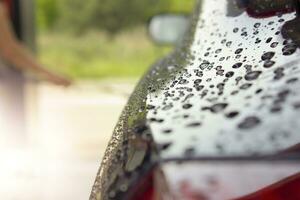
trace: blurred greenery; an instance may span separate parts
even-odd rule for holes
[[[61,72],[73,78],[92,78],[115,77],[136,77],[142,75],[145,70],[157,59],[170,51],[171,47],[155,46],[149,39],[147,35],[146,26],[147,21],[153,16],[160,13],[169,12],[177,12],[187,13],[191,11],[195,0],[91,0],[87,1],[77,0],[37,0],[37,22],[39,33],[38,37],[39,53],[42,62],[54,70]]]
[[[155,59],[167,53],[170,49],[170,47],[159,47],[154,45],[147,37],[144,30],[141,28],[136,28],[136,29],[120,33],[117,37],[112,40],[105,33],[97,31],[91,31],[78,37],[73,37],[68,34],[56,33],[48,34],[47,32],[40,35],[39,40],[40,49],[39,53],[41,60],[54,70],[68,75],[74,78],[94,78],[117,77],[137,77],[143,74],[143,73]]]

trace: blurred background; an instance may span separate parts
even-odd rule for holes
[[[194,0],[90,0],[86,1],[78,0],[32,0],[30,13],[35,15],[27,20],[23,12],[21,16],[21,21],[33,24],[31,28],[24,26],[29,35],[31,48],[35,50],[38,59],[46,66],[73,79],[73,84],[67,88],[55,86],[45,82],[39,82],[28,79],[21,81],[21,89],[17,96],[10,97],[8,101],[19,111],[24,109],[24,112],[18,112],[18,123],[11,120],[1,120],[9,117],[4,114],[0,115],[0,195],[1,199],[14,200],[43,200],[88,199],[91,188],[107,144],[123,107],[138,80],[154,61],[167,54],[172,50],[172,46],[158,45],[150,40],[147,30],[147,24],[152,16],[163,13],[181,13],[188,14],[193,10]],[[4,128],[8,125],[13,126],[20,126],[20,131],[15,134]],[[20,1],[25,5],[27,1]],[[16,103],[10,99],[17,99]]]
[[[87,1],[77,0],[37,0],[38,46],[39,50],[38,54],[43,62],[54,69],[68,75],[73,78],[78,79],[120,78],[137,78],[141,76],[153,61],[165,54],[171,49],[169,47],[159,46],[150,41],[147,32],[147,23],[152,16],[163,13],[190,13],[195,0],[105,0],[91,0]]]

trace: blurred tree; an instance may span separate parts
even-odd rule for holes
[[[59,17],[58,0],[37,0],[37,22],[40,27],[44,29],[45,28],[53,28],[53,27],[56,23]]]
[[[61,28],[68,28],[77,33],[81,33],[89,29],[94,28],[104,30],[113,35],[122,30],[143,24],[153,15],[164,12],[187,12],[191,10],[195,0],[120,0],[90,0],[86,1],[78,0],[38,0],[39,11],[39,17],[41,17],[46,27],[52,28],[55,23],[59,22]]]
[[[196,0],[167,0],[165,1],[169,1],[168,8],[167,7],[167,12],[184,12],[188,13],[191,12],[195,4]]]
[[[98,27],[107,30],[109,33],[114,34],[121,30],[144,23],[153,15],[157,14],[162,9],[166,8],[170,2],[163,0],[165,1],[157,0],[113,0],[115,1],[107,0],[102,0],[101,4],[97,4],[94,8],[95,9],[90,20]]]

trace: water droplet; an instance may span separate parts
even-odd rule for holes
[[[185,104],[181,107],[183,107],[183,109],[189,109],[194,105],[190,104]]]
[[[158,149],[163,151],[168,149],[168,147],[169,149],[172,144],[172,142],[167,142],[165,143],[157,144],[158,148]]]
[[[251,87],[253,85],[250,83],[246,83],[242,85],[241,85],[240,89],[246,90],[247,89]]]
[[[150,118],[149,121],[152,122],[163,123],[165,121],[162,119]]]
[[[234,118],[239,115],[239,112],[235,111],[228,113],[226,115],[227,118]]]
[[[164,135],[165,134],[169,134],[172,133],[172,129],[167,129],[163,130]]]
[[[234,74],[234,72],[230,71],[231,72],[228,72],[224,75],[228,78],[229,78],[233,76]]]
[[[195,88],[197,91],[201,91],[204,87],[203,85],[196,85]]]
[[[289,44],[287,44],[287,45],[283,47],[282,51],[283,55],[287,56],[291,55],[296,52],[297,46],[295,44],[291,43]]]
[[[275,106],[271,108],[270,111],[270,112],[275,113],[277,113],[281,111],[283,109],[279,106]]]
[[[259,38],[256,38],[255,44],[259,44],[261,41]]]
[[[232,43],[231,41],[227,42],[226,45],[227,47],[231,47]]]
[[[172,109],[174,107],[172,106],[174,105],[170,104],[165,106],[161,109],[165,111]]]
[[[201,67],[199,68],[203,70],[209,67],[210,63],[209,62],[205,60],[205,61],[202,62],[199,67]]]
[[[124,184],[121,185],[119,189],[121,190],[119,191],[126,192],[128,189],[128,185],[124,183]]]
[[[259,28],[261,24],[262,23],[255,23],[254,26],[255,28]]]
[[[221,44],[224,44],[226,41],[226,39],[223,39],[221,42]]]
[[[268,60],[270,60],[274,57],[275,53],[273,52],[267,52],[263,54],[261,58],[263,61]]]
[[[198,127],[202,125],[202,123],[198,122],[193,122],[188,124],[185,126],[192,128],[194,127]]]
[[[228,105],[227,103],[219,103],[215,104],[210,108],[211,112],[216,113],[218,113],[224,110],[225,110]]]
[[[297,102],[293,104],[293,107],[298,110],[299,108],[300,110],[300,102]]]
[[[274,72],[275,74],[282,73],[284,72],[284,68],[283,67],[279,67],[275,69]]]
[[[232,68],[236,69],[241,67],[242,65],[242,63],[237,63],[233,65]]]
[[[247,73],[251,71],[252,71],[252,65],[248,65],[248,64],[244,66],[246,70]]]
[[[195,153],[195,149],[192,147],[185,149],[184,154],[184,156],[189,157],[193,156]]]
[[[197,71],[196,74],[197,77],[203,77],[203,72],[201,71]]]
[[[264,90],[262,89],[258,89],[258,91],[257,89],[255,93],[258,94],[262,92]]]
[[[286,83],[291,84],[292,84],[298,81],[298,78],[292,78],[288,80],[287,79]]]
[[[196,79],[194,82],[195,85],[199,85],[202,81],[201,79]]]
[[[182,85],[187,84],[188,84],[188,81],[185,79],[181,79],[179,82],[179,84],[184,84]]]
[[[243,50],[243,48],[240,48],[236,50],[235,53],[236,54],[240,54]]]
[[[275,62],[271,60],[267,60],[267,62],[266,60],[263,66],[264,68],[268,68],[272,67],[275,63]]]
[[[248,33],[247,32],[242,32],[241,36],[246,36],[244,37],[248,36]]]
[[[238,128],[243,129],[251,129],[255,127],[261,123],[261,120],[258,118],[254,116],[252,116],[245,118],[238,126]]]
[[[243,78],[240,76],[235,79],[236,81],[236,85],[240,84],[239,83]]]
[[[218,49],[214,52],[216,53],[220,53],[222,50],[223,49]]]
[[[277,47],[278,43],[279,42],[273,42],[273,44],[272,42],[270,46],[273,48]]]
[[[255,80],[261,75],[262,71],[250,71],[252,72],[248,72],[245,76],[245,80],[250,81]]]
[[[266,43],[270,43],[272,39],[272,37],[269,37],[266,41]]]

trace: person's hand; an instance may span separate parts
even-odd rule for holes
[[[55,84],[58,85],[67,87],[71,85],[72,82],[70,82],[72,81],[64,77],[58,75],[54,75],[50,77],[49,80],[50,81]]]
[[[48,72],[46,73],[45,74],[45,78],[50,82],[54,84],[67,87],[71,85],[72,81],[71,83],[71,80],[60,75],[52,73],[53,72]]]

